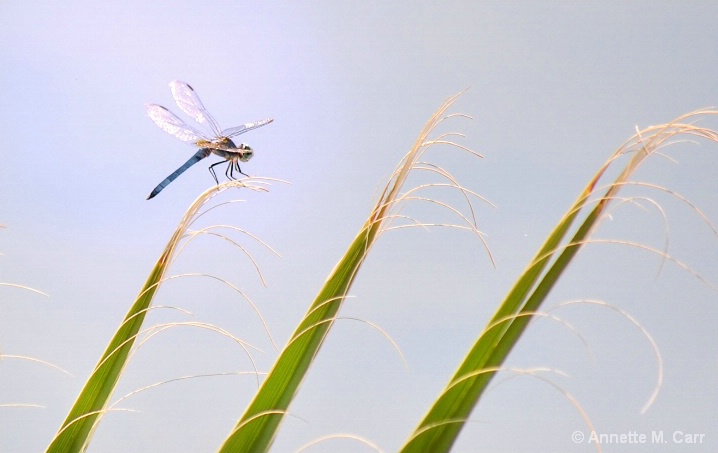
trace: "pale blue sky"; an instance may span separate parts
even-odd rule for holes
[[[199,272],[225,277],[244,290],[262,310],[278,343],[283,344],[370,210],[376,192],[444,98],[470,87],[454,108],[475,120],[456,119],[445,128],[466,133],[463,144],[486,156],[480,161],[447,149],[427,155],[498,207],[476,203],[478,219],[497,262],[494,270],[478,241],[465,233],[447,230],[394,232],[382,238],[360,274],[343,314],[377,323],[398,343],[408,362],[408,370],[383,336],[360,322],[338,322],[306,380],[273,449],[292,452],[315,437],[349,432],[371,439],[387,451],[396,451],[424,414],[521,270],[597,168],[639,127],[666,122],[687,111],[718,104],[718,4],[710,1],[676,2],[260,2],[66,1],[60,2],[3,2],[0,6],[0,225],[0,281],[28,285],[49,294],[50,298],[0,287],[0,353],[36,356],[69,370],[75,377],[12,359],[0,362],[0,403],[35,403],[45,408],[0,408],[0,451],[37,452],[47,445],[190,202],[213,182],[202,161],[149,202],[144,197],[194,151],[163,132],[145,116],[143,105],[151,101],[175,110],[167,83],[175,78],[191,83],[223,128],[271,116],[276,122],[240,137],[256,150],[244,172],[291,181],[264,194],[232,193],[248,202],[216,211],[204,224],[231,223],[259,235],[283,255],[279,259],[245,238],[269,284],[263,289],[247,260],[221,240],[202,238],[179,259],[172,273]],[[627,310],[649,330],[664,355],[665,381],[656,403],[645,415],[639,414],[656,381],[656,363],[649,344],[634,326],[610,310],[584,305],[555,312],[576,327],[590,345],[593,360],[576,336],[556,322],[537,320],[508,360],[514,367],[542,366],[564,370],[571,378],[547,376],[576,397],[601,433],[705,432],[702,445],[607,445],[606,452],[705,452],[718,449],[716,292],[676,266],[644,252],[617,246],[587,246],[545,307],[576,299],[599,299]],[[138,411],[111,414],[101,423],[89,452],[214,451],[239,417],[257,385],[251,377],[215,377],[168,385],[127,399],[120,407]],[[587,430],[577,411],[550,385],[526,376],[505,381],[486,395],[454,448],[458,452],[491,451],[531,452],[596,451],[592,445],[572,443],[571,433]],[[250,370],[250,363],[235,344],[206,332],[176,328],[143,347],[120,384],[117,397],[155,381],[193,374]],[[236,293],[209,279],[187,278],[164,285],[155,303],[189,309],[195,317],[169,311],[154,313],[148,323],[192,320],[215,323],[266,351],[255,355],[260,369],[268,370],[275,355],[254,314]],[[718,145],[681,145],[667,152],[679,163],[656,158],[635,177],[677,190],[718,222]],[[718,240],[691,210],[660,193],[632,191],[660,201],[670,222],[670,253],[718,285]],[[663,246],[662,216],[647,204],[648,210],[625,206],[596,235]],[[357,444],[334,441],[307,451],[370,451]],[[446,219],[442,213],[417,205],[412,212],[428,221]]]

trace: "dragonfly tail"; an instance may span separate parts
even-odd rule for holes
[[[173,181],[190,167],[211,154],[211,150],[208,148],[202,148],[194,155],[184,164],[174,172],[166,178],[159,184],[154,188],[147,198],[147,200],[151,199],[161,192],[163,189]]]

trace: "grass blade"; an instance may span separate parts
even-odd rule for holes
[[[220,449],[221,453],[238,452],[264,452],[269,449],[278,429],[279,425],[328,332],[358,271],[379,234],[383,222],[399,197],[399,193],[408,175],[415,166],[422,154],[433,142],[427,142],[428,136],[444,118],[444,113],[455,101],[458,95],[447,100],[437,111],[425,126],[411,150],[402,160],[390,179],[369,218],[329,276],[294,333],[280,354],[272,369],[247,409]]]
[[[84,451],[106,407],[120,377],[154,296],[161,283],[179,243],[200,208],[214,195],[225,188],[235,186],[247,187],[253,190],[267,191],[264,187],[236,181],[231,181],[220,186],[209,189],[199,196],[188,209],[151,272],[140,292],[100,359],[58,432],[47,449],[47,453],[72,453]]]
[[[716,115],[718,111],[699,111],[682,116],[668,124],[650,127],[631,138],[601,167],[563,218],[511,290],[450,381],[402,449],[402,453],[435,452],[448,452],[456,440],[468,417],[491,380],[521,336],[532,317],[579,250],[601,218],[611,200],[646,158],[668,143],[668,140],[679,134],[687,134],[718,142],[718,134],[710,129],[700,128],[683,121],[698,115]],[[569,242],[561,247],[561,242],[579,213],[584,208],[597,183],[611,163],[623,155],[631,152],[635,153],[624,169],[586,217]],[[547,271],[542,273],[551,260],[553,261]]]

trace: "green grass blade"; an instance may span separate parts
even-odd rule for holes
[[[402,453],[434,452],[440,453],[449,451],[483,392],[525,330],[534,312],[538,309],[598,222],[606,208],[617,192],[646,158],[677,134],[689,134],[718,142],[718,135],[713,131],[682,123],[686,118],[699,114],[718,114],[714,111],[703,111],[686,115],[666,125],[652,127],[640,132],[622,146],[597,173],[568,212],[552,232],[544,245],[504,300],[484,331],[480,336],[447,386],[402,449]],[[615,159],[628,152],[636,152],[622,172],[587,216],[570,241],[563,247],[558,246],[578,214],[584,207],[597,182]],[[541,273],[552,258],[556,258],[546,272]]]
[[[581,205],[587,196],[585,191],[569,213],[552,232],[546,242],[499,307],[486,328],[467,355],[447,387],[434,404],[401,451],[405,453],[426,452],[446,452],[450,450],[464,424],[495,372],[481,372],[500,366],[517,341],[530,318],[513,316],[521,311],[529,293],[535,286],[551,257],[550,251],[555,249],[567,232],[579,211],[576,207]]]
[[[205,192],[190,206],[154,267],[136,299],[104,352],[58,432],[47,449],[47,453],[73,453],[83,451],[106,408],[110,398],[120,377],[154,296],[160,285],[179,242],[202,205],[218,192],[218,188],[214,187]],[[260,186],[246,185],[240,182],[230,182],[222,186],[243,186],[255,190],[267,190]]]
[[[158,287],[164,271],[162,258],[160,259],[149,276],[139,296],[130,309],[122,324],[113,337],[95,369],[88,380],[58,433],[48,448],[47,453],[74,452],[80,452],[88,442],[95,424],[105,408],[126,363],[127,358],[134,343],[134,339],[144,320],[146,312]]]
[[[225,452],[238,451],[266,451],[271,443],[280,422],[327,334],[358,269],[365,258],[365,252],[376,234],[376,229],[372,228],[358,235],[319,293],[314,302],[284,349],[252,402],[235,429],[225,442],[220,451]]]
[[[287,344],[247,409],[220,449],[221,453],[238,452],[264,452],[268,450],[275,436],[281,421],[332,325],[335,318],[354,279],[376,238],[408,175],[423,152],[432,143],[425,140],[437,124],[443,120],[443,113],[457,100],[455,96],[445,102],[428,122],[411,150],[404,158],[395,171],[366,223],[332,272]]]

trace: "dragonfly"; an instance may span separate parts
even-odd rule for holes
[[[147,114],[159,128],[179,139],[200,148],[190,159],[156,186],[146,199],[150,200],[190,167],[213,153],[225,160],[210,165],[209,170],[218,185],[218,181],[214,167],[224,163],[228,163],[225,173],[228,179],[234,179],[234,170],[248,177],[241,169],[239,163],[249,161],[255,152],[249,145],[242,143],[237,145],[233,142],[232,138],[273,122],[271,118],[261,120],[222,130],[216,121],[206,109],[194,89],[189,84],[174,79],[169,85],[173,96],[179,109],[200,124],[208,124],[212,132],[211,136],[204,133],[188,125],[177,116],[164,107],[156,104],[145,104]]]

